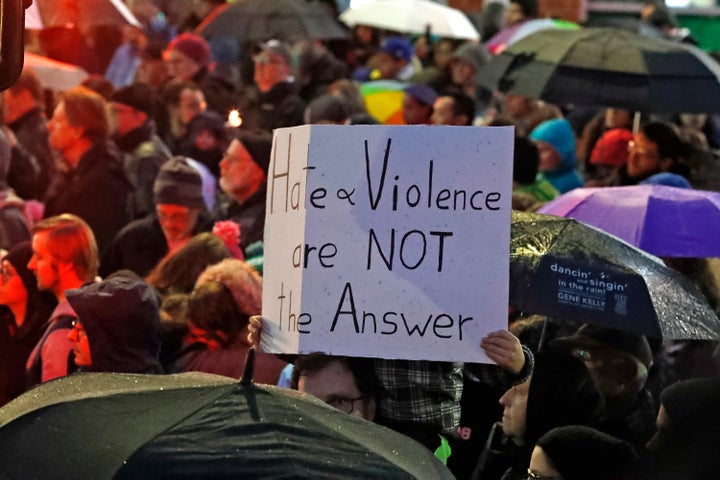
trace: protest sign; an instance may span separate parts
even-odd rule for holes
[[[269,170],[264,254],[263,329],[261,348],[273,353],[303,353],[320,351],[332,354],[388,358],[483,362],[488,360],[478,345],[486,333],[507,328],[513,132],[509,127],[345,126],[314,125],[275,130]]]

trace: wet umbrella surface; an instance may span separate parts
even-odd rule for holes
[[[204,374],[153,375],[106,374],[85,373],[73,375],[41,385],[0,409],[0,479],[159,479],[344,478],[449,479],[453,476],[427,449],[400,434],[334,409],[314,398],[295,391],[268,386],[244,385],[230,378]]]
[[[511,232],[510,281],[510,306],[525,312],[547,315],[558,319],[589,323],[669,339],[695,338],[700,339],[718,339],[720,335],[720,321],[697,289],[687,278],[665,266],[660,260],[613,236],[572,219],[521,212],[513,212]]]

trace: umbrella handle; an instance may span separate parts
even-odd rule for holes
[[[253,380],[255,359],[255,354],[256,352],[254,347],[251,347],[248,351],[246,358],[245,364],[245,368],[241,379],[240,384],[244,386],[248,386],[253,384]]]

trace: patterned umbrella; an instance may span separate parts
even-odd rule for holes
[[[378,80],[363,83],[360,87],[360,91],[365,100],[366,108],[369,114],[383,124],[392,124],[396,125],[404,123],[402,115],[402,104],[404,83],[392,80]]]
[[[495,57],[481,73],[481,83],[488,88],[502,92],[536,98],[558,105],[579,104],[622,108],[637,111],[695,113],[702,112],[720,112],[720,65],[709,56],[693,46],[650,37],[614,28],[585,28],[580,30],[546,29],[523,38]]]

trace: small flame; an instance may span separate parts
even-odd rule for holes
[[[228,121],[229,125],[235,128],[240,127],[242,124],[242,118],[239,111],[235,109],[231,111],[230,110],[228,117]]]

